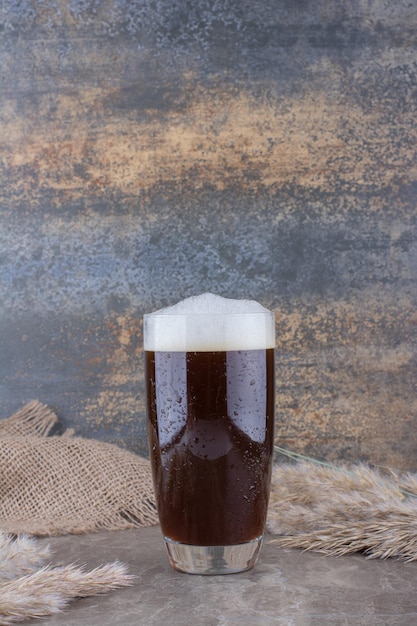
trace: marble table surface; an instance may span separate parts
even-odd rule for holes
[[[104,596],[73,601],[64,613],[41,622],[32,620],[24,623],[33,625],[43,623],[53,626],[160,626],[227,626],[236,624],[302,626],[367,626],[382,625],[409,626],[417,623],[417,563],[406,563],[394,560],[386,561],[367,560],[361,555],[333,558],[278,547],[272,536],[267,536],[257,566],[250,572],[225,576],[198,576],[179,573],[170,568],[158,526],[143,529],[53,538],[39,540],[50,544],[54,562],[75,562],[93,567],[105,562],[117,559],[128,564],[130,571],[137,577],[134,587],[117,590]]]

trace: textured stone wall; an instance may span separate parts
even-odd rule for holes
[[[277,311],[277,443],[290,449],[326,459],[361,460],[417,470],[416,330],[417,326],[417,8],[415,2],[268,0],[54,0],[42,2],[3,0],[1,16],[0,61],[1,238],[0,409],[4,417],[34,397],[56,408],[64,426],[73,426],[78,434],[108,440],[146,454],[141,314],[207,290],[228,296],[254,298]]]

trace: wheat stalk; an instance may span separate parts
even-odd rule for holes
[[[405,473],[401,473],[391,467],[376,466],[376,469],[381,469],[385,470],[386,474],[394,480],[398,485],[403,495],[410,497],[417,497],[417,478],[415,474]],[[306,461],[313,464],[343,473],[348,475],[353,473],[347,468],[343,466],[337,465],[295,452],[289,450],[278,446],[274,446],[274,451],[295,461]]]
[[[133,577],[129,575],[125,564],[115,562],[102,565],[90,571],[72,564],[63,566],[42,565],[49,556],[49,548],[41,548],[36,541],[27,537],[13,537],[0,532],[0,626],[7,626],[26,619],[45,617],[62,611],[72,599],[106,593],[119,587],[133,585]]]
[[[274,467],[267,525],[270,532],[280,536],[275,540],[283,546],[315,551],[328,555],[338,556],[360,551],[370,558],[380,558],[397,557],[409,561],[417,560],[417,480],[414,474],[403,474],[384,468],[384,472],[361,464],[346,466],[337,466],[277,449],[298,462],[294,464],[278,464]]]
[[[30,537],[24,536],[14,537],[11,535],[0,532],[0,584],[5,581],[31,573],[40,567],[50,555],[49,546],[44,547],[40,547],[36,541]]]
[[[112,591],[119,587],[133,585],[133,577],[127,573],[126,566],[117,562],[103,565],[87,572],[81,567],[70,565],[56,567],[46,566],[31,574],[15,579],[4,584],[0,588],[0,624],[9,624],[26,619],[44,617],[61,612],[72,599],[102,594]]]

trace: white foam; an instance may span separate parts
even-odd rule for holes
[[[207,293],[185,299],[175,305],[144,315],[144,350],[149,351],[223,351],[275,348],[275,334],[274,313],[270,311],[254,300],[240,300],[224,298],[210,293]]]

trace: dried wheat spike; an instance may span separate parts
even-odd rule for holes
[[[40,568],[49,556],[50,552],[48,546],[44,547],[40,547],[35,539],[22,535],[15,537],[12,535],[0,532],[0,584],[5,581],[31,573]]]
[[[120,587],[129,586],[133,584],[134,577],[128,574],[126,566],[118,562],[101,565],[88,573],[81,567],[70,565],[57,567],[47,566],[40,569],[36,572],[10,581],[0,585],[0,624],[4,626],[27,619],[44,617],[61,612],[72,599],[106,593]]]

